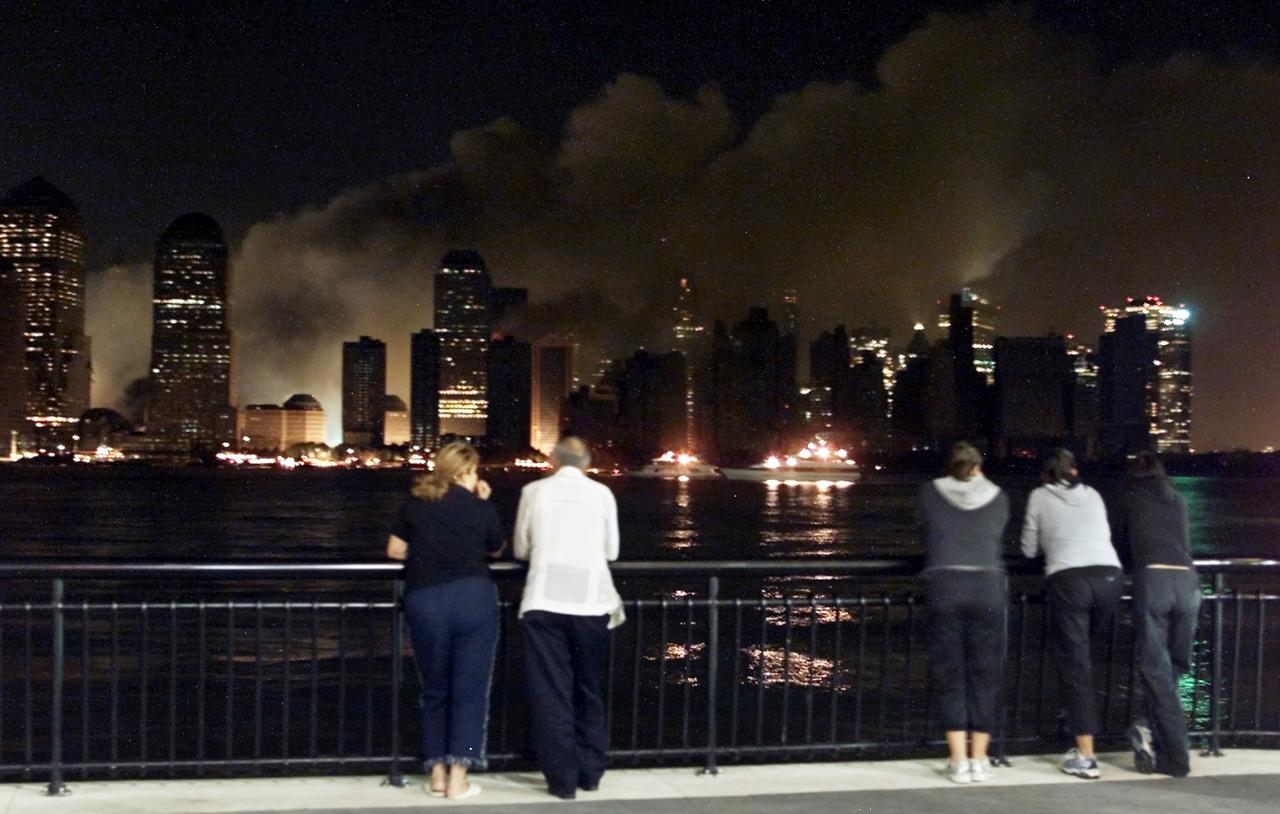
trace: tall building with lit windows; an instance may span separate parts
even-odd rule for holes
[[[69,437],[88,405],[90,378],[90,343],[85,331],[85,242],[79,212],[68,196],[40,176],[10,190],[0,201],[0,256],[10,261],[17,276],[23,300],[24,363],[26,386],[24,413],[27,430],[43,441]]]
[[[153,281],[153,321],[150,368],[152,395],[147,414],[148,434],[178,447],[212,446],[235,439],[235,426],[232,389],[231,337],[228,322],[227,246],[220,226],[206,214],[188,213],[174,220],[157,241]]]
[[[1140,299],[1130,296],[1123,307],[1100,307],[1105,322],[1101,346],[1101,382],[1102,420],[1104,433],[1110,428],[1110,452],[1130,451],[1119,446],[1135,447],[1141,444],[1141,435],[1157,452],[1186,453],[1191,451],[1191,421],[1192,383],[1190,311],[1184,307],[1165,304],[1157,295]]]
[[[0,257],[0,460],[7,458],[17,437],[25,433],[26,381],[24,366],[25,351],[22,292],[16,269],[11,261]]]
[[[683,354],[685,361],[685,423],[686,433],[682,447],[689,452],[698,449],[697,427],[698,403],[698,384],[696,371],[703,366],[709,350],[709,334],[697,315],[697,305],[695,288],[689,276],[681,276],[678,281],[677,301],[674,307],[673,349]]]
[[[442,260],[434,281],[434,329],[440,345],[439,433],[476,438],[485,436],[488,411],[487,387],[489,346],[493,329],[493,298],[491,277],[480,254],[470,250],[456,250],[448,253]]]
[[[939,301],[938,327],[951,339],[953,351],[957,358],[968,358],[988,386],[995,382],[994,342],[996,335],[995,317],[999,309],[967,286],[950,296],[945,309]]]

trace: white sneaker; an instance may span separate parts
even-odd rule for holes
[[[968,784],[972,782],[971,766],[971,762],[966,760],[958,763],[954,763],[949,761],[944,772],[945,777],[955,783],[962,784]]]
[[[970,761],[969,766],[971,782],[977,783],[987,781],[992,775],[992,765],[989,759]]]
[[[1077,748],[1073,748],[1066,753],[1061,764],[1061,770],[1065,773],[1086,779],[1096,779],[1100,778],[1100,772],[1095,758],[1086,758],[1082,756]]]

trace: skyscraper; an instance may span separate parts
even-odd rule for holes
[[[685,449],[691,451],[698,447],[697,428],[699,382],[694,372],[703,368],[708,350],[708,335],[697,314],[696,290],[691,279],[685,275],[678,279],[677,301],[673,309],[673,349],[681,353],[685,360],[685,418],[686,436],[682,443]]]
[[[25,345],[23,333],[23,300],[20,280],[12,262],[0,257],[0,460],[10,455],[11,440],[25,433],[25,404],[26,381],[24,369]]]
[[[435,447],[439,434],[439,420],[438,411],[440,380],[440,345],[438,337],[431,329],[424,329],[411,335],[410,386],[410,441],[413,445],[428,448]]]
[[[362,335],[358,341],[343,343],[343,390],[342,413],[343,443],[355,445],[380,445],[383,439],[386,386],[386,346],[382,341]]]
[[[1053,446],[1063,445],[1071,432],[1069,421],[1073,393],[1074,375],[1064,338],[1052,335],[1045,337],[1000,337],[995,343],[996,373],[995,396],[995,448],[998,455],[1039,455]]]
[[[153,322],[151,348],[152,395],[147,417],[148,433],[180,447],[209,446],[235,438],[231,385],[231,342],[228,324],[227,247],[220,226],[209,216],[191,212],[174,220],[157,241],[153,272]]]
[[[1100,346],[1100,391],[1104,444],[1111,453],[1127,451],[1131,448],[1151,444],[1158,452],[1190,453],[1192,383],[1190,313],[1184,306],[1168,306],[1157,296],[1148,296],[1140,300],[1130,296],[1123,308],[1102,307],[1104,332]]]
[[[988,385],[993,384],[995,375],[994,344],[996,329],[994,317],[998,309],[967,286],[949,297],[947,308],[939,310],[938,327],[947,332],[957,358],[966,357],[980,374]]]
[[[545,454],[549,454],[561,436],[561,420],[562,410],[572,388],[572,347],[563,339],[548,337],[534,343],[532,355],[531,399],[531,445]]]
[[[42,437],[69,436],[88,404],[90,379],[90,341],[85,335],[85,279],[84,256],[85,242],[78,210],[67,196],[40,176],[9,191],[0,201],[0,256],[12,261],[22,290],[26,380],[25,415],[29,427]]]
[[[440,342],[441,357],[439,403],[440,432],[475,438],[485,436],[488,409],[487,394],[488,354],[493,326],[493,304],[491,279],[482,257],[473,250],[454,250],[445,256],[435,277],[434,327]]]
[[[682,394],[682,386],[686,380],[685,359],[680,352],[653,354],[642,350],[625,360],[618,395],[619,416],[625,447],[645,458],[651,458],[679,447],[685,440],[687,415]]]
[[[487,393],[489,408],[486,430],[486,443],[500,445],[522,454],[530,446],[532,421],[531,404],[532,349],[529,343],[508,336],[490,343],[488,388]]]

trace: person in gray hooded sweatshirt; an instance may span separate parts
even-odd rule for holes
[[[1062,686],[1067,726],[1075,737],[1076,747],[1068,752],[1060,767],[1065,773],[1093,780],[1100,776],[1094,750],[1094,734],[1099,728],[1092,677],[1091,637],[1108,628],[1123,596],[1124,584],[1120,561],[1112,544],[1106,508],[1099,492],[1080,482],[1073,454],[1066,449],[1056,449],[1047,456],[1042,469],[1042,486],[1030,493],[1021,536],[1022,553],[1032,559],[1044,551],[1052,650]]]
[[[964,441],[951,449],[945,476],[932,481],[921,488],[917,505],[919,527],[926,553],[927,604],[930,635],[930,673],[950,754],[946,777],[957,783],[982,782],[990,777],[991,767],[987,749],[998,722],[1006,643],[1007,581],[1003,564],[1003,535],[1009,519],[1009,501],[1005,493],[982,474],[980,452]],[[972,756],[966,753],[966,741],[972,739]]]

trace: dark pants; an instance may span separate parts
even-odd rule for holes
[[[1086,566],[1058,571],[1049,577],[1047,586],[1051,631],[1051,646],[1059,674],[1068,731],[1071,735],[1092,735],[1099,730],[1093,681],[1091,639],[1110,627],[1122,598],[1125,587],[1122,570],[1111,566]]]
[[[930,666],[933,691],[938,699],[939,719],[944,731],[971,731],[993,733],[998,728],[1006,646],[1007,588],[1005,574],[994,571],[966,571],[942,569],[928,572],[927,602],[930,633]]]
[[[539,763],[552,794],[567,795],[579,787],[590,788],[598,785],[606,767],[607,738],[605,719],[603,684],[610,639],[607,616],[578,616],[540,611],[527,611],[522,618],[527,687],[531,717],[531,734]]]
[[[421,678],[422,748],[426,769],[437,763],[456,764],[470,768],[485,769],[489,694],[498,634],[499,614],[496,587],[488,577],[471,577],[413,590],[404,599],[404,613],[410,629],[415,658]]]
[[[1185,714],[1178,690],[1177,677],[1190,670],[1193,643],[1201,599],[1199,578],[1195,571],[1142,568],[1136,574],[1133,612],[1136,631],[1136,659],[1145,694],[1145,704],[1156,757],[1155,771],[1175,776],[1185,776],[1189,770],[1189,744]]]

